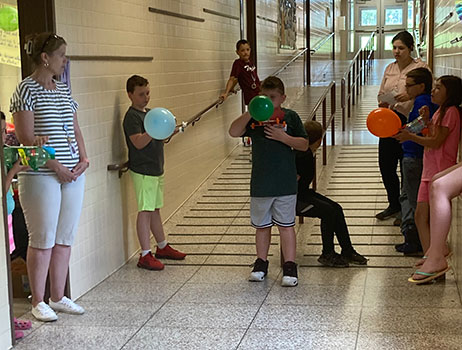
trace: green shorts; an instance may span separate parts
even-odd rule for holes
[[[132,171],[129,172],[133,180],[135,191],[136,198],[138,206],[138,211],[153,211],[163,207],[164,176],[165,175],[157,176],[152,176],[139,174]]]

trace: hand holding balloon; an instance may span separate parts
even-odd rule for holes
[[[164,108],[154,108],[149,111],[146,115],[144,121],[144,127],[147,133],[153,138],[159,140],[163,140],[168,138],[172,135],[175,130],[176,126],[176,120],[172,113],[168,110]]]
[[[249,104],[249,112],[253,119],[260,121],[265,121],[269,119],[273,115],[274,109],[273,103],[269,97],[262,95],[258,95],[251,100]]]

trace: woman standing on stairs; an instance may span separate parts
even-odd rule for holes
[[[378,102],[379,107],[389,108],[396,112],[404,125],[407,121],[407,117],[413,105],[413,101],[406,92],[406,74],[413,69],[420,67],[428,68],[426,64],[419,59],[415,59],[411,57],[411,53],[414,47],[414,40],[411,34],[406,31],[402,31],[395,36],[392,40],[393,50],[395,61],[386,67],[378,95]],[[382,178],[387,194],[389,204],[387,208],[375,216],[378,220],[384,220],[399,213],[401,209],[400,200],[400,184],[397,172],[398,161],[402,160],[403,152],[400,144],[395,138],[380,138],[379,143],[379,165]]]

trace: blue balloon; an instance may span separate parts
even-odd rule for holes
[[[173,114],[168,110],[164,108],[159,107],[150,110],[146,115],[144,121],[144,127],[147,133],[153,138],[158,140],[162,140],[166,139],[172,135],[175,129],[176,125],[176,120]]]

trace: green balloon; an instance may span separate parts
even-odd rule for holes
[[[17,9],[14,8],[10,6],[5,6],[1,8],[0,9],[0,29],[2,29],[9,32],[18,30],[18,14]]]
[[[249,104],[249,112],[253,119],[260,121],[265,121],[269,119],[273,115],[274,109],[273,103],[269,97],[261,95],[257,95],[251,100]]]

